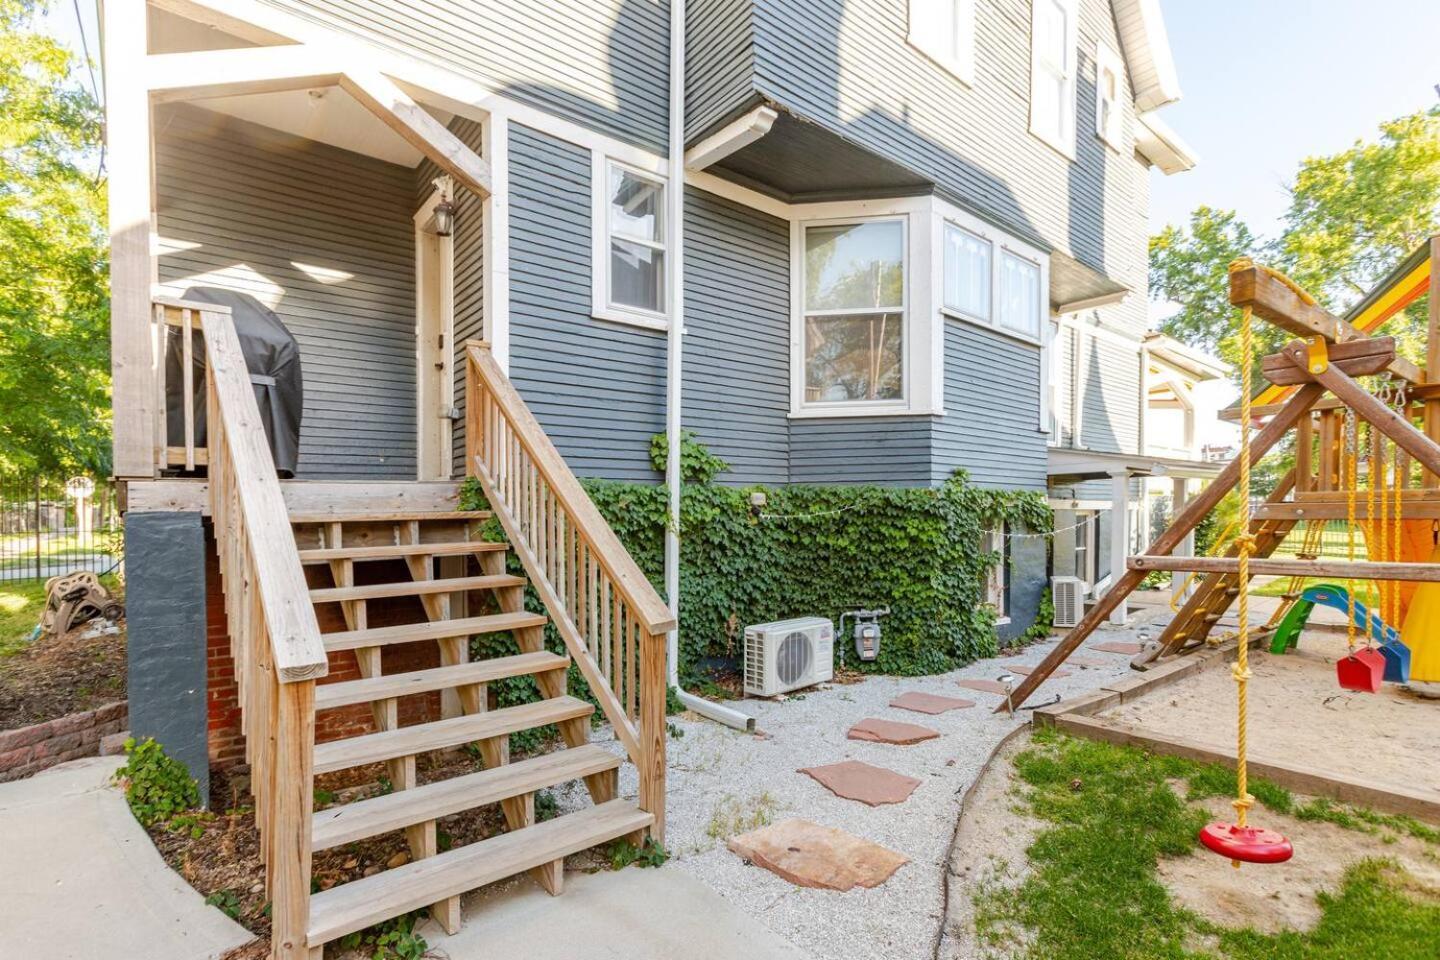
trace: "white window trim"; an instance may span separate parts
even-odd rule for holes
[[[936,255],[933,232],[924,226],[933,209],[931,197],[795,205],[791,222],[791,300],[790,419],[850,418],[943,415],[943,325],[929,322],[938,306]],[[903,400],[808,403],[804,400],[805,381],[804,352],[804,239],[806,227],[887,220],[900,220],[904,226],[904,281]],[[936,342],[942,347],[937,356]]]
[[[1097,42],[1095,54],[1095,86],[1096,90],[1095,113],[1096,137],[1118,152],[1122,150],[1122,121],[1121,106],[1125,98],[1126,80],[1121,56],[1102,40]],[[1107,68],[1114,72],[1116,79],[1116,95],[1112,107],[1113,130],[1107,132],[1102,121],[1102,107],[1104,103],[1102,77]]]
[[[1068,159],[1074,161],[1076,157],[1078,47],[1078,0],[1054,0],[1067,8],[1065,45],[1068,52],[1067,62],[1065,104],[1070,116],[1069,137],[1052,137],[1051,132],[1037,126],[1036,117],[1037,88],[1035,80],[1040,68],[1040,53],[1037,32],[1035,28],[1035,12],[1036,4],[1050,0],[1032,0],[1030,84],[1030,112],[1029,129],[1032,134],[1058,151]]]
[[[917,24],[916,9],[917,0],[909,0],[907,12],[907,42],[927,58],[967,86],[973,86],[975,82],[976,15],[975,0],[937,0],[955,5],[957,19],[967,25],[967,35],[962,56],[956,57],[951,55],[936,43],[936,38],[924,28],[923,22]]]
[[[661,313],[628,306],[611,304],[610,299],[610,224],[609,175],[612,167],[621,169],[639,178],[659,184],[665,192],[670,188],[667,179],[644,167],[624,161],[599,150],[593,150],[592,155],[591,185],[592,189],[592,316],[596,319],[627,324],[651,330],[663,331],[668,330],[671,292],[668,281],[665,286],[666,311]],[[672,225],[665,223],[662,228],[663,243],[656,247],[662,250],[668,272],[668,259],[674,255],[672,240],[674,233]]]
[[[1039,349],[1040,391],[1037,418],[1037,431],[1053,436],[1050,421],[1050,370],[1053,340],[1052,319],[1049,309],[1049,255],[952,204],[937,200],[935,205],[934,286],[938,312],[942,320],[953,319]],[[944,229],[950,223],[992,244],[990,320],[982,319],[944,305]],[[999,323],[999,271],[1002,252],[1008,252],[1039,266],[1039,337],[1033,337]],[[943,357],[945,347],[942,321],[935,350]],[[939,375],[943,384],[943,369]]]
[[[1008,554],[1007,525],[1004,520],[997,520],[984,530],[985,544],[988,552],[998,552],[1000,556],[998,562],[986,568],[984,602],[996,611],[995,627],[1007,625],[1011,622],[1004,585],[1005,571]]]

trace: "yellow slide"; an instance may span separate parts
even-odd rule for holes
[[[1440,683],[1440,583],[1420,583],[1410,599],[1408,614],[1403,618],[1402,641],[1411,651],[1410,680],[1416,682]],[[1440,545],[1436,545],[1429,559],[1430,563],[1440,563]]]

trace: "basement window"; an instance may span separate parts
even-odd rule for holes
[[[593,207],[595,234],[592,283],[594,296],[593,313],[597,318],[620,321],[654,329],[666,329],[668,313],[666,281],[667,227],[665,220],[665,180],[603,157],[595,166]]]

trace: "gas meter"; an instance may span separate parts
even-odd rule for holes
[[[855,654],[860,661],[868,662],[876,660],[879,654],[881,638],[881,626],[878,620],[890,612],[887,607],[875,610],[862,609],[843,613],[840,619],[840,632],[843,637],[845,619],[849,617],[853,622],[853,638]]]

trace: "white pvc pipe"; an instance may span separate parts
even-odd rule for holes
[[[685,84],[685,3],[671,0],[668,180],[665,229],[669,230],[668,279],[669,323],[667,333],[666,423],[667,445],[666,472],[670,518],[665,537],[664,564],[665,589],[671,613],[678,625],[667,636],[668,682],[687,708],[736,729],[754,730],[754,719],[727,707],[706,700],[680,689],[678,668],[679,644],[680,545],[679,534],[681,506],[682,344],[684,318],[683,275],[683,226],[685,177],[684,156]]]

